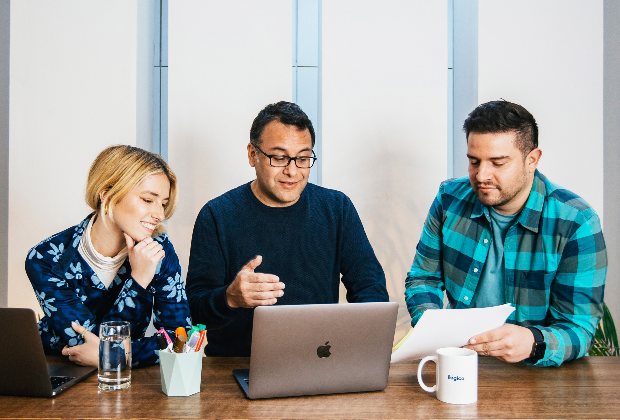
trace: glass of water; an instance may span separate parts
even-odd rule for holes
[[[129,387],[131,383],[131,374],[132,354],[131,345],[130,326],[129,322],[123,321],[110,321],[101,323],[99,337],[100,341],[99,350],[98,381],[98,388],[101,390],[116,390],[125,389]]]

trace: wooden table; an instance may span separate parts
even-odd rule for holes
[[[620,357],[591,357],[568,363],[558,368],[535,368],[520,364],[507,364],[492,358],[481,357],[479,363],[479,401],[474,404],[461,406],[442,403],[419,387],[416,376],[418,362],[391,365],[388,388],[380,392],[259,400],[254,401],[246,399],[232,376],[232,369],[249,367],[249,358],[204,358],[201,393],[188,397],[168,397],[162,393],[158,366],[132,370],[132,386],[128,390],[113,392],[98,391],[96,373],[53,399],[0,396],[0,418],[272,418],[528,418],[620,418]],[[427,384],[434,384],[434,365],[429,363],[424,378]],[[48,363],[60,364],[64,358],[50,357]]]

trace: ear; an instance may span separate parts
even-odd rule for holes
[[[526,164],[529,172],[533,173],[536,169],[539,163],[540,159],[542,155],[542,150],[538,148],[537,148],[535,149],[534,149],[527,155],[526,160]]]
[[[247,147],[249,163],[251,167],[255,167],[256,159],[256,150],[254,147],[251,143],[250,144],[249,142]]]
[[[106,213],[108,212],[106,210],[105,212],[103,205],[105,197],[107,193],[107,191],[101,191],[99,195],[100,206],[99,211],[103,217]]]

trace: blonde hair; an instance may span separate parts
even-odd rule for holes
[[[146,177],[162,173],[167,176],[170,183],[169,200],[164,210],[165,220],[169,219],[174,213],[177,202],[177,182],[175,174],[161,156],[136,147],[125,145],[116,145],[104,149],[97,157],[91,165],[88,176],[85,195],[86,204],[98,214],[101,210],[113,220],[113,208],[128,193],[142,182]],[[152,235],[157,236],[165,231],[163,224],[158,224]],[[102,201],[100,193],[105,193]]]

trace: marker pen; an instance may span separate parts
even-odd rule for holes
[[[183,353],[183,350],[187,339],[185,335],[178,335],[175,340],[173,347],[173,351],[176,353]]]
[[[187,333],[184,327],[178,327],[175,331],[176,336],[177,338],[180,336],[185,336],[186,341],[187,339]]]
[[[187,343],[185,343],[185,347],[183,349],[183,353],[188,353],[194,351],[194,347],[196,347],[196,343],[198,342],[199,334],[195,331],[187,341]]]
[[[197,353],[200,349],[204,340],[206,333],[206,329],[204,329],[200,331],[200,335],[198,343],[197,342],[195,350]]]
[[[162,333],[159,332],[155,334],[155,335],[160,351],[163,350],[165,350],[168,346],[166,339]]]
[[[196,326],[192,326],[189,333],[187,335],[190,340],[194,332],[199,331],[198,327]],[[189,341],[188,339],[188,343],[189,345]]]
[[[158,333],[162,333],[164,336],[166,340],[169,345],[173,343],[173,341],[172,341],[164,328],[163,328],[159,330]]]

